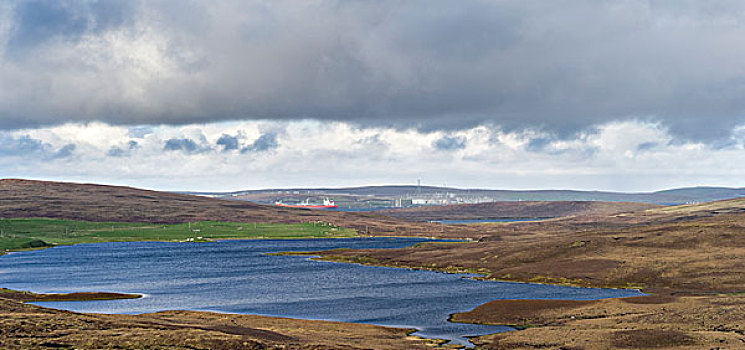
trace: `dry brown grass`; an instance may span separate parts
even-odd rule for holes
[[[376,264],[432,267],[437,268],[455,267],[489,272],[488,277],[494,279],[553,283],[568,283],[586,286],[639,287],[697,293],[706,292],[728,293],[745,291],[745,214],[739,213],[739,201],[717,203],[717,209],[713,210],[707,204],[706,209],[697,211],[687,210],[685,216],[640,212],[638,216],[626,215],[620,219],[616,216],[596,217],[590,226],[585,218],[572,218],[548,222],[515,224],[503,229],[498,235],[484,238],[481,242],[465,244],[426,244],[404,249],[372,251],[355,251],[334,253],[336,258],[363,257]]]
[[[550,221],[514,224],[505,227],[497,234],[469,244],[426,244],[404,249],[379,251],[351,251],[334,253],[333,259],[340,261],[356,259],[371,264],[479,271],[487,272],[490,279],[603,287],[637,287],[656,295],[652,298],[637,298],[580,303],[569,301],[493,302],[452,318],[463,321],[537,326],[521,331],[482,337],[477,340],[483,349],[613,349],[617,348],[724,349],[745,348],[745,200],[740,199],[677,207],[646,210],[630,213],[576,217]]]
[[[480,235],[477,229],[454,226],[413,222],[366,213],[351,213],[269,206],[240,201],[233,201],[181,194],[145,190],[125,187],[11,179],[0,180],[0,218],[55,218],[77,220],[156,223],[181,223],[207,220],[254,223],[293,223],[317,221],[329,222],[339,226],[355,229],[363,235],[408,236],[472,237]]]
[[[466,204],[439,206],[429,206],[379,211],[380,214],[415,221],[442,220],[498,219],[527,219],[550,218],[574,216],[601,215],[609,215],[655,208],[660,206],[643,203],[606,202],[592,201],[509,201],[507,202],[496,202],[473,204]]]
[[[712,295],[708,296],[693,296],[665,297],[649,303],[637,301],[643,298],[606,299],[568,307],[558,300],[554,308],[544,307],[533,313],[533,327],[520,331],[480,337],[474,340],[484,349],[532,349],[539,348],[560,349],[698,349],[745,349],[743,315],[745,311],[745,296]],[[479,307],[470,312],[456,315],[464,319],[493,320],[519,320],[524,316],[519,312],[515,312],[496,301]],[[517,310],[524,309],[530,314],[530,306],[519,304]],[[507,316],[496,314],[494,310],[505,311]]]
[[[172,311],[139,315],[110,315],[82,314],[48,309],[7,299],[0,298],[0,349],[49,349],[53,348],[74,349],[212,349],[220,350],[245,349],[295,349],[299,350],[326,349],[430,349],[437,341],[419,339],[407,335],[411,330],[338,322],[310,321],[248,315],[234,315],[184,311]]]
[[[334,252],[332,258],[381,265],[440,269],[451,271],[482,271],[495,279],[590,286],[640,287],[657,295],[654,299],[620,299],[568,305],[504,304],[500,312],[485,306],[459,318],[473,322],[526,323],[535,322],[536,327],[517,332],[481,337],[475,340],[484,349],[560,348],[571,349],[653,348],[676,349],[745,348],[745,199],[610,214],[597,212],[552,220],[501,225],[471,226],[429,225],[370,215],[294,210],[126,188],[0,180],[0,215],[7,217],[49,216],[72,219],[171,222],[206,220],[282,222],[321,220],[353,228],[371,227],[372,234],[459,237],[480,237],[479,242],[455,244],[426,244],[398,250]],[[43,342],[81,347],[180,348],[236,348],[259,349],[281,345],[291,348],[415,348],[422,343],[402,343],[404,331],[382,331],[380,327],[288,320],[279,321],[289,327],[271,326],[249,316],[219,315],[173,312],[141,316],[113,316],[81,315],[43,309],[3,300],[0,304],[0,344],[4,347],[40,347]]]

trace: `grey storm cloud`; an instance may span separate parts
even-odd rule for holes
[[[8,135],[0,135],[0,156],[5,157],[19,157],[45,159],[56,159],[67,158],[72,156],[77,147],[75,144],[67,144],[55,150],[52,145],[27,135],[16,137]]]
[[[36,153],[45,151],[51,148],[51,146],[39,140],[32,138],[28,135],[24,135],[19,137],[4,136],[0,137],[0,155],[5,156],[27,156]]]
[[[452,137],[448,136],[444,136],[434,142],[433,145],[436,149],[446,151],[452,151],[464,149],[466,147],[467,141],[465,137],[459,136]]]
[[[529,140],[526,146],[526,150],[533,152],[541,152],[555,140],[550,137],[537,137]]]
[[[132,127],[128,129],[128,135],[133,138],[136,138],[141,139],[148,135],[153,133],[153,129],[151,127],[143,126],[139,126],[135,127]]]
[[[251,144],[241,149],[241,153],[252,152],[263,152],[273,150],[279,147],[276,133],[265,133],[260,136]]]
[[[124,150],[120,147],[116,146],[112,146],[107,152],[106,155],[112,157],[122,157],[126,155],[125,150]]]
[[[482,124],[498,125],[506,129],[541,128],[562,137],[611,120],[659,120],[679,137],[707,140],[728,137],[734,127],[745,121],[745,46],[740,44],[745,35],[745,1],[634,0],[619,2],[589,1],[313,1],[80,1],[11,1],[0,9],[0,50],[0,128],[8,129],[73,121],[98,121],[126,125],[180,124],[245,119],[301,119],[340,120],[359,124],[451,130]]]
[[[178,139],[176,138],[166,140],[164,147],[164,151],[182,151],[188,153],[199,153],[204,152],[210,149],[207,147],[203,147],[193,140],[189,138],[182,138]]]
[[[236,150],[240,148],[239,139],[237,136],[232,136],[227,134],[223,134],[217,141],[216,143],[218,146],[222,146],[223,150],[223,151],[227,151]]]
[[[29,52],[33,52],[33,48],[56,39],[79,41],[86,35],[98,35],[112,28],[121,26],[130,21],[134,13],[133,2],[125,0],[81,1],[59,0],[55,1],[37,0],[17,2],[14,7],[13,26],[6,44],[6,51],[11,57],[20,58],[13,55],[22,55]]]
[[[127,144],[126,149],[118,146],[112,146],[105,155],[112,157],[123,157],[129,155],[132,151],[137,149],[140,147],[138,141],[130,140]]]
[[[216,142],[217,146],[221,147],[223,152],[238,150],[242,153],[255,152],[263,152],[275,149],[279,147],[279,145],[276,132],[267,132],[261,135],[251,143],[241,148],[241,140],[245,138],[243,134],[239,132],[239,134],[235,136],[227,134],[222,134]]]
[[[644,142],[638,145],[637,144],[636,150],[641,152],[648,151],[660,146],[659,143],[655,142]]]
[[[57,159],[62,158],[67,158],[73,155],[73,154],[77,147],[75,144],[66,144],[53,154],[52,157],[53,158]]]
[[[534,153],[541,153],[555,156],[560,155],[565,155],[569,154],[573,155],[578,159],[588,159],[596,155],[599,151],[596,146],[584,144],[571,146],[557,146],[556,141],[566,141],[571,139],[563,138],[565,139],[558,138],[554,135],[547,135],[545,136],[539,136],[531,138],[530,139],[525,146],[526,151]],[[641,144],[639,149],[641,150]]]

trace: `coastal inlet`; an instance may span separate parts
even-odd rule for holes
[[[46,302],[39,305],[75,311],[98,313],[142,313],[166,310],[195,310],[253,314],[294,318],[342,321],[419,329],[416,335],[429,338],[445,339],[457,344],[470,345],[465,337],[514,330],[509,327],[448,322],[449,315],[467,311],[495,299],[559,299],[582,300],[643,295],[635,290],[597,289],[473,280],[469,275],[314,261],[302,256],[274,256],[265,253],[288,251],[315,251],[333,249],[400,248],[427,241],[415,238],[346,238],[342,239],[261,240],[223,241],[204,243],[132,242],[84,244],[54,247],[46,250],[10,253],[0,258],[0,285],[8,288],[42,293],[87,292],[100,291],[145,294],[144,298],[135,299],[81,302]]]

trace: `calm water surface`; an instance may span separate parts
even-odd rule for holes
[[[446,320],[451,313],[466,311],[494,299],[576,299],[581,300],[642,295],[637,291],[579,288],[472,280],[463,275],[312,261],[305,257],[263,255],[268,252],[287,251],[310,251],[340,248],[400,248],[426,240],[409,238],[354,238],[346,239],[225,241],[209,243],[181,243],[147,242],[85,244],[29,252],[13,253],[0,257],[0,287],[38,292],[106,291],[147,294],[145,298],[129,300],[38,303],[44,306],[82,312],[109,313],[140,313],[179,309],[243,313],[296,318],[343,321],[419,329],[418,335],[431,338],[448,339],[461,344],[468,344],[464,336],[479,335],[512,330],[508,327],[451,323]]]

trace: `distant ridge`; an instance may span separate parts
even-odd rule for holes
[[[210,220],[252,223],[293,223],[322,221],[357,230],[364,235],[384,235],[455,236],[460,237],[477,234],[477,230],[412,222],[368,213],[351,213],[317,210],[286,208],[167,192],[154,191],[122,186],[43,181],[19,179],[0,179],[0,219],[17,218],[49,218],[92,221],[135,222],[168,224]]]
[[[424,206],[383,210],[376,212],[384,215],[417,221],[448,220],[512,219],[541,219],[574,216],[603,216],[621,213],[647,210],[662,207],[653,204],[645,203],[586,201],[525,201],[517,202],[503,201],[473,204],[465,204],[434,206]]]
[[[604,191],[554,190],[501,190],[479,189],[466,189],[446,187],[401,185],[386,185],[382,186],[369,186],[338,188],[284,188],[239,191],[231,192],[184,192],[191,194],[219,197],[237,197],[236,199],[252,200],[253,197],[264,194],[282,192],[296,192],[300,194],[333,195],[371,196],[395,198],[405,196],[426,196],[445,192],[457,195],[482,196],[487,197],[494,201],[599,201],[622,202],[636,202],[669,205],[683,204],[697,202],[704,202],[745,197],[745,188],[711,187],[696,187],[680,188],[650,192],[631,193]]]

